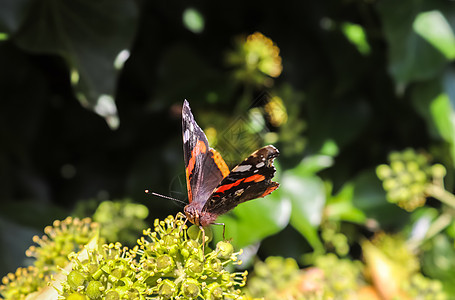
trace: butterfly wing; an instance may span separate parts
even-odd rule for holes
[[[225,177],[229,174],[229,169],[220,154],[213,149],[209,147],[207,138],[202,130],[195,121],[187,99],[183,103],[182,114],[183,145],[186,179],[189,203],[196,202],[192,205],[201,209],[215,188],[221,181]]]
[[[278,150],[274,147],[269,145],[258,150],[253,153],[241,163],[234,168],[221,182],[212,193],[209,199],[202,208],[202,212],[207,220],[214,221],[216,217],[231,210],[239,204],[249,200],[263,197],[269,194],[278,188],[279,183],[271,181],[276,171],[273,165],[273,161],[279,154]]]

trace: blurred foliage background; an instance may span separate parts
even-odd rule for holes
[[[332,257],[320,263],[326,253],[333,253],[346,260],[362,260],[371,266],[366,281],[381,283],[374,275],[380,248],[393,259],[399,239],[416,262],[415,273],[404,275],[409,285],[401,290],[411,295],[417,273],[441,282],[445,294],[454,296],[455,234],[453,191],[455,152],[454,112],[455,90],[455,2],[447,0],[377,0],[262,2],[159,1],[89,0],[57,1],[5,0],[0,3],[0,216],[0,274],[5,274],[28,262],[25,253],[34,234],[39,234],[46,225],[68,216],[91,217],[105,226],[108,240],[132,244],[153,219],[182,211],[180,204],[144,194],[147,189],[184,200],[186,196],[182,153],[181,108],[184,99],[188,99],[196,119],[207,135],[212,146],[221,152],[230,168],[263,144],[273,144],[281,151],[276,179],[282,187],[266,198],[242,204],[234,212],[219,218],[236,248],[244,247],[246,267],[251,266],[256,256],[262,260],[274,256],[294,258],[301,266],[315,265],[322,269]],[[213,228],[217,240],[221,238],[221,228]]]

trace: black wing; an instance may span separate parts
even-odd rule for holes
[[[183,104],[182,113],[183,147],[185,167],[188,195],[189,203],[196,202],[202,207],[215,188],[230,171],[219,153],[209,147],[207,138],[202,130],[195,121],[187,99]]]
[[[272,161],[280,154],[275,147],[268,145],[256,151],[233,169],[228,176],[224,178],[214,191],[202,209],[202,212],[212,215],[221,215],[231,210],[239,204],[244,202],[250,200],[266,196],[278,188],[279,183],[271,181],[276,171]]]

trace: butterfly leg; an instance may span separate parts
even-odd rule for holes
[[[203,227],[204,226],[199,225],[199,227],[202,233],[202,250],[203,260],[205,264],[205,236],[206,238],[205,233],[205,231]]]
[[[225,235],[225,224],[223,223],[211,223],[214,225],[222,225],[223,227],[223,240],[225,241],[226,240]]]
[[[180,227],[179,234],[179,236],[185,226],[188,220],[188,218],[186,218],[182,226]]]

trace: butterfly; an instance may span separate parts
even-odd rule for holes
[[[189,204],[184,207],[184,213],[189,221],[202,229],[211,224],[215,224],[217,217],[228,212],[243,202],[266,196],[278,188],[279,184],[272,180],[276,171],[272,161],[279,155],[279,151],[272,145],[265,146],[257,150],[230,171],[222,156],[214,149],[209,147],[208,141],[206,136],[195,120],[187,100],[183,102],[182,115],[183,146],[186,180]]]

